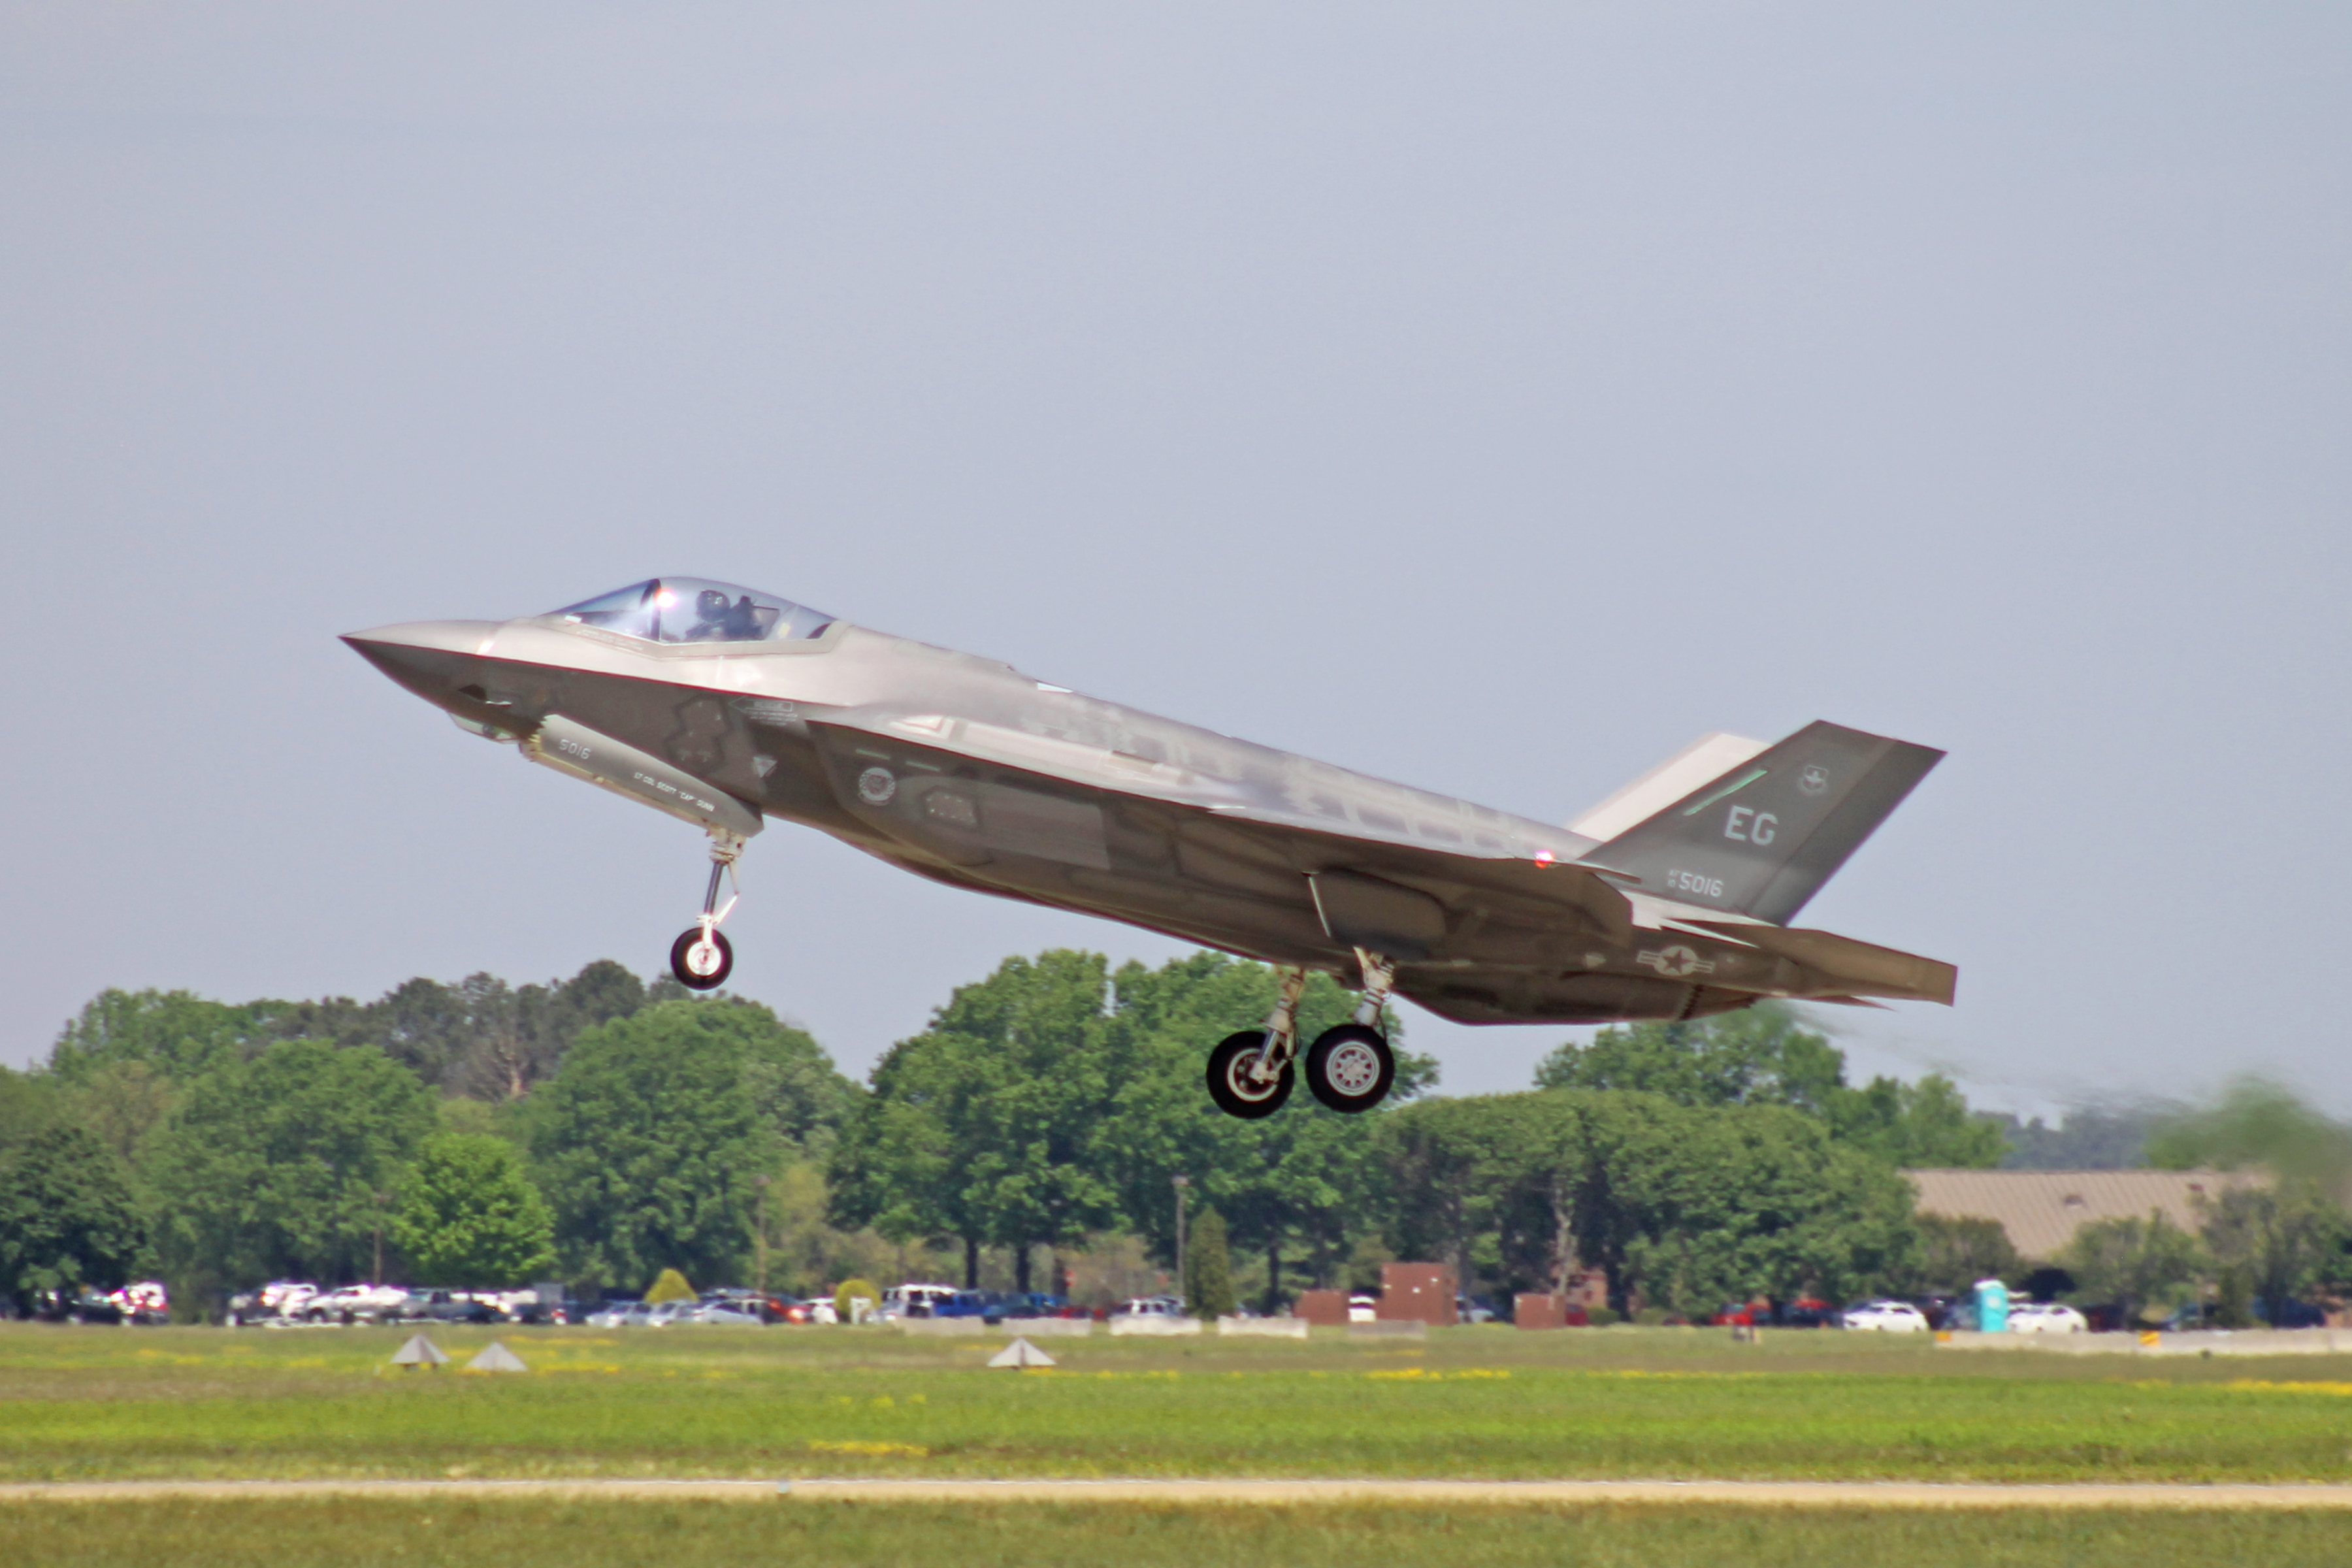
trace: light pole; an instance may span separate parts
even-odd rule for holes
[[[1181,1300],[1187,1294],[1187,1280],[1185,1273],[1186,1228],[1186,1193],[1190,1184],[1189,1175],[1178,1174],[1171,1177],[1175,1198],[1176,1269],[1177,1294]]]
[[[765,1204],[771,1179],[767,1174],[754,1175],[758,1219],[755,1238],[756,1261],[755,1268],[755,1285],[763,1300],[766,1296],[767,1241],[765,1224]]]

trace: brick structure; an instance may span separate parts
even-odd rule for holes
[[[1382,1265],[1382,1289],[1376,1310],[1376,1319],[1385,1321],[1418,1321],[1433,1326],[1449,1326],[1457,1322],[1457,1288],[1453,1268],[1440,1264],[1391,1262]]]
[[[1521,1293],[1515,1298],[1514,1321],[1520,1330],[1560,1329],[1566,1326],[1566,1299],[1550,1294]]]
[[[1609,1278],[1605,1269],[1594,1268],[1571,1270],[1569,1274],[1561,1299],[1566,1305],[1581,1307],[1588,1310],[1607,1307],[1609,1303]]]
[[[1345,1326],[1348,1322],[1348,1292],[1337,1290],[1310,1290],[1300,1293],[1293,1307],[1294,1314],[1314,1326]]]

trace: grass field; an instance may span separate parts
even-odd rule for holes
[[[383,1364],[403,1336],[394,1331],[112,1330],[5,1324],[0,1337],[0,1480],[186,1478],[705,1476],[1656,1478],[2022,1481],[2352,1481],[2352,1368],[2333,1358],[2214,1362],[1952,1353],[1894,1337],[1791,1332],[1743,1347],[1713,1331],[1616,1330],[1525,1335],[1503,1327],[1439,1331],[1422,1345],[1319,1336],[1309,1342],[1108,1339],[1048,1342],[1060,1370],[1015,1373],[980,1367],[1001,1340],[908,1339],[884,1330],[505,1331],[500,1336],[535,1368],[528,1376],[394,1372]],[[493,1336],[460,1329],[435,1336],[460,1362]]]
[[[2352,1556],[2352,1521],[2340,1515],[1819,1510],[1711,1507],[1475,1508],[1195,1508],[1070,1506],[952,1508],[837,1503],[400,1502],[340,1500],[278,1503],[0,1504],[0,1527],[15,1561],[201,1568],[283,1568],[289,1561],[373,1568],[378,1564],[494,1563],[502,1568],[572,1568],[736,1562],[1063,1565],[1347,1568],[1387,1561],[1447,1564],[1579,1564],[1580,1568],[1994,1568],[2013,1563],[2091,1568],[2236,1563],[2272,1568],[2338,1568]]]

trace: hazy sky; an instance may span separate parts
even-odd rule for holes
[[[0,5],[0,549],[19,607],[6,689],[0,1058],[27,1060],[101,986],[370,998],[414,973],[545,978],[610,955],[650,974],[698,903],[705,862],[694,831],[468,739],[333,640],[385,621],[536,613],[656,572],[730,578],[1136,706],[1553,821],[1711,728],[1774,737],[1819,716],[1948,749],[1952,755],[1810,910],[1806,922],[1958,963],[1959,1005],[1854,1016],[1847,1043],[1864,1070],[1944,1068],[1995,1105],[2199,1089],[2234,1068],[2270,1069],[2352,1110],[2343,996],[2352,855],[2345,602],[2352,452],[2352,16],[2343,5]],[[943,889],[788,827],[757,842],[734,931],[740,989],[803,1021],[854,1071],[1005,953],[1070,942],[1158,959],[1163,940]],[[1562,1030],[1464,1030],[1408,1012],[1454,1090],[1514,1088]]]

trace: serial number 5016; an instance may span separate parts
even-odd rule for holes
[[[1719,879],[1676,869],[1668,871],[1665,879],[1666,886],[1671,889],[1715,898],[1724,896],[1724,881]]]

